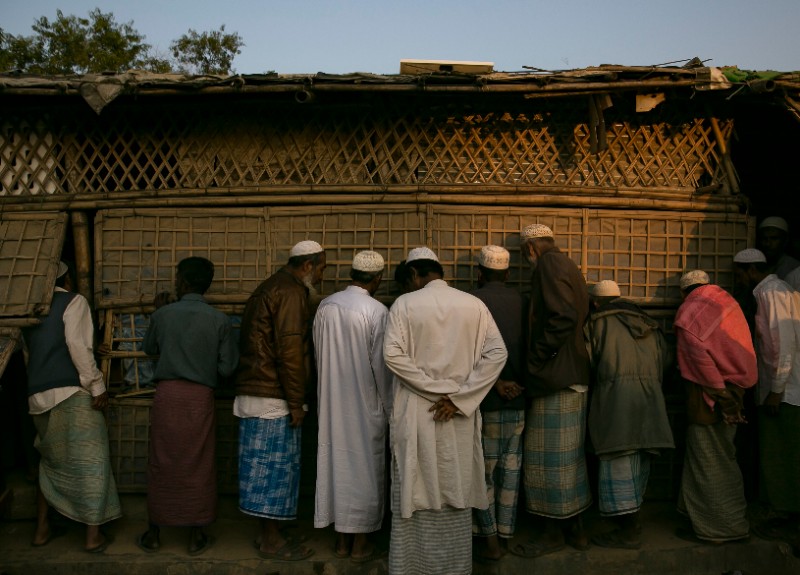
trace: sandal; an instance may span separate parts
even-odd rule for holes
[[[610,548],[629,549],[636,550],[640,549],[642,544],[640,539],[631,539],[625,538],[620,530],[612,530],[612,531],[594,536],[591,540],[595,545],[606,548]]]
[[[260,558],[269,560],[292,561],[298,561],[309,557],[314,554],[314,550],[307,547],[292,545],[288,542],[279,549],[273,552],[263,551],[259,549],[258,554]]]
[[[160,548],[160,542],[158,538],[151,544],[146,544],[144,541],[145,537],[151,532],[147,531],[138,536],[136,540],[136,545],[143,551],[147,553],[153,553],[157,552]]]
[[[207,534],[203,534],[203,537],[199,546],[194,547],[194,542],[190,544],[187,551],[189,556],[197,556],[202,554],[210,548],[214,544],[215,540],[213,536]]]
[[[380,549],[374,546],[369,554],[362,556],[355,556],[351,554],[350,557],[351,561],[358,564],[365,563],[373,560],[378,559],[386,555],[388,551]]]
[[[548,542],[545,540],[532,540],[522,544],[517,544],[510,548],[511,553],[518,556],[528,558],[536,558],[551,553],[559,551],[565,547],[564,542]]]

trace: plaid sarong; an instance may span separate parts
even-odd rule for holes
[[[774,509],[780,512],[800,513],[800,407],[781,402],[778,414],[774,416],[766,414],[762,409],[758,415],[759,427],[759,443],[761,470],[761,478],[767,499]]]
[[[534,398],[527,414],[524,442],[524,482],[527,510],[531,513],[551,518],[564,519],[575,516],[590,507],[592,502],[588,481],[584,447],[586,424],[587,394],[567,389],[542,397]]]
[[[485,537],[497,534],[501,538],[510,538],[514,537],[522,458],[522,436],[525,420],[525,410],[497,410],[482,413],[483,423],[482,435],[487,489],[488,509],[484,510],[477,509],[473,510],[473,534]]]
[[[471,508],[459,509],[449,507],[438,510],[415,510],[410,518],[402,518],[400,511],[400,487],[395,463],[393,469],[391,492],[392,496],[392,511],[390,546],[388,564],[390,575],[466,575],[472,573]]]
[[[614,516],[638,512],[642,504],[650,473],[651,463],[650,454],[644,451],[635,451],[616,457],[601,457],[599,464],[598,495],[599,499],[599,509],[602,516]]]
[[[749,523],[746,517],[747,505],[744,494],[742,475],[736,459],[734,441],[737,427],[720,422],[712,425],[692,424],[688,426],[686,436],[686,447],[681,486],[678,498],[678,511],[688,516],[698,538],[717,542],[745,538],[749,532]]]
[[[49,505],[68,518],[87,525],[101,525],[121,516],[121,508],[114,478],[111,470],[107,426],[102,412],[91,408],[92,397],[87,393],[77,392],[47,412],[32,416],[37,432],[35,446],[41,454],[39,473],[39,483],[41,491]]]
[[[246,514],[268,519],[291,520],[296,518],[299,494],[301,443],[301,427],[294,428],[289,425],[290,417],[286,416],[275,419],[249,418],[240,418],[239,451],[239,506],[241,511]]]

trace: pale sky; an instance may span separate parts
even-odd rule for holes
[[[492,0],[260,0],[0,0],[0,28],[13,35],[32,35],[31,24],[42,15],[55,20],[57,8],[66,14],[86,17],[94,7],[113,13],[117,22],[131,22],[156,50],[167,56],[169,44],[191,28],[199,32],[214,30],[224,23],[228,32],[238,32],[246,44],[234,61],[234,72],[254,74],[272,70],[285,74],[370,72],[378,74],[398,74],[400,59],[466,60],[494,62],[496,71],[522,71],[525,65],[548,70],[571,69],[607,64],[638,66],[656,65],[698,57],[711,66],[735,65],[744,70],[800,71],[800,45],[796,28],[800,22],[800,0],[605,0]]]

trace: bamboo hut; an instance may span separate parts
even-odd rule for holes
[[[315,239],[327,249],[329,266],[319,292],[328,295],[347,284],[350,259],[360,249],[381,251],[391,272],[412,246],[428,245],[438,253],[450,284],[466,290],[473,288],[477,251],[488,242],[506,246],[512,253],[512,283],[525,291],[528,272],[518,253],[518,230],[537,221],[553,228],[558,244],[579,266],[589,283],[614,278],[625,295],[659,317],[667,334],[679,300],[678,280],[683,271],[701,267],[722,287],[732,288],[731,259],[737,250],[754,245],[756,219],[784,209],[793,154],[787,142],[799,140],[800,74],[748,74],[735,69],[708,68],[696,59],[683,66],[610,66],[555,72],[502,73],[439,65],[403,69],[401,74],[184,76],[131,73],[52,78],[0,73],[0,335],[0,371],[4,368],[19,339],[19,329],[48,312],[58,260],[75,261],[79,291],[93,303],[106,351],[100,363],[113,396],[110,430],[117,483],[122,491],[144,491],[151,388],[147,385],[148,358],[138,349],[156,293],[172,290],[176,263],[191,254],[210,258],[218,268],[208,298],[235,321],[252,289],[287,260],[289,247],[301,239]],[[224,390],[219,399],[219,470],[221,491],[235,491],[237,426]],[[650,487],[653,496],[672,497],[678,484],[681,448],[656,463]],[[677,393],[669,403],[677,437],[682,434],[682,400]],[[387,280],[376,297],[389,304],[397,293]],[[304,458],[313,479],[314,460],[306,449]]]

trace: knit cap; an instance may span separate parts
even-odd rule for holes
[[[505,270],[509,268],[510,256],[509,251],[500,246],[492,245],[482,246],[478,261],[479,265],[483,266],[484,268],[496,270]]]
[[[427,247],[418,247],[410,250],[406,259],[406,263],[409,263],[413,261],[422,259],[431,260],[438,262],[439,260],[436,254],[432,250]]]
[[[553,238],[553,233],[550,227],[539,223],[529,225],[523,229],[520,235],[522,240],[534,239],[535,238],[548,237]]]
[[[289,254],[292,257],[311,255],[319,253],[323,251],[323,249],[319,243],[311,240],[305,240],[299,242],[292,247]]]
[[[787,222],[784,218],[776,216],[772,216],[764,219],[759,225],[759,229],[763,229],[769,227],[778,229],[783,231],[788,232],[789,227]]]
[[[684,290],[693,285],[701,284],[702,285],[710,283],[710,279],[707,273],[702,270],[692,270],[682,275],[679,283],[680,289]]]
[[[356,270],[371,273],[376,273],[382,271],[384,268],[384,259],[380,254],[374,251],[367,250],[357,253],[355,256],[352,263],[352,268]]]
[[[603,280],[596,283],[589,288],[590,295],[597,297],[619,297],[621,294],[618,284],[612,280]]]
[[[748,248],[738,252],[732,260],[736,263],[766,263],[766,256],[760,250],[753,248]]]

